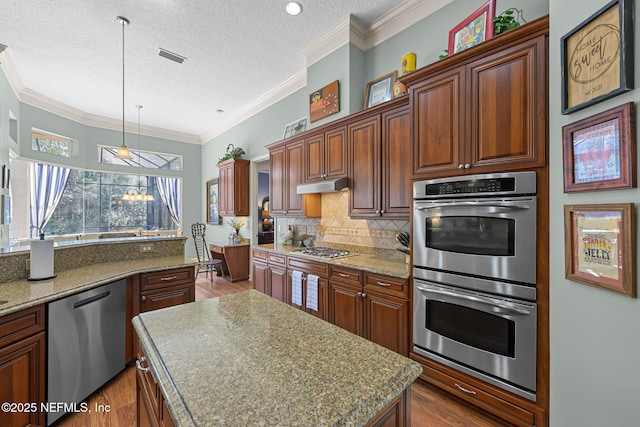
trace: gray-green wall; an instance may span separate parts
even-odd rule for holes
[[[551,320],[551,426],[640,426],[640,411],[638,387],[640,383],[640,300],[634,299],[569,281],[564,279],[564,241],[563,208],[564,204],[601,203],[634,203],[640,199],[640,189],[568,194],[563,193],[562,126],[569,124],[627,102],[637,102],[640,98],[638,89],[605,101],[569,115],[561,115],[561,85],[560,38],[609,2],[602,0],[550,0],[550,62],[549,105],[550,127],[549,151],[550,174],[550,258],[551,280],[550,286]],[[640,27],[636,19],[635,28],[635,46],[636,70],[640,54],[638,36]],[[638,262],[634,260],[638,272]]]

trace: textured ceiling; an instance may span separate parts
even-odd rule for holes
[[[115,18],[120,14],[132,22],[125,30],[126,121],[137,122],[136,104],[143,105],[142,124],[199,136],[222,123],[230,121],[246,106],[305,68],[307,62],[301,50],[317,37],[352,15],[367,25],[403,2],[395,0],[302,0],[303,14],[293,17],[284,12],[285,0],[138,0],[134,1],[72,0],[45,1],[39,0],[3,0],[0,18],[0,43],[9,46],[8,52],[26,89],[89,114],[114,119],[122,119],[122,28]],[[182,65],[158,56],[159,47],[188,58]]]

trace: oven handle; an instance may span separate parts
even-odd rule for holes
[[[497,300],[485,297],[473,295],[464,295],[450,291],[435,289],[428,289],[417,285],[418,289],[424,292],[444,295],[460,299],[462,299],[480,303],[490,306],[495,309],[499,309],[497,312],[525,315],[532,314],[529,310],[519,308],[504,304],[497,303]]]
[[[471,206],[482,206],[502,208],[507,208],[528,209],[532,207],[527,204],[522,204],[523,200],[519,201],[461,201],[451,202],[445,203],[433,204],[426,206],[418,206],[414,208],[417,210],[426,210],[444,207]],[[525,201],[533,201],[533,199],[526,199]]]

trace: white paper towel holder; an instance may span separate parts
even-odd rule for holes
[[[56,277],[58,275],[52,272],[52,274],[47,276],[39,277],[33,278],[35,277],[28,277],[27,281],[40,281],[49,280]],[[44,237],[44,233],[40,233],[39,238],[39,240],[45,240]],[[53,253],[51,253],[52,259],[51,257],[52,269],[53,271]]]

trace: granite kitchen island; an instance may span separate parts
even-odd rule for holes
[[[364,339],[254,290],[140,314],[133,321],[145,360],[139,361],[138,383],[151,373],[161,395],[155,409],[159,418],[169,415],[175,425],[192,426],[217,425],[280,425],[318,426],[373,425],[396,419],[395,425],[409,425],[409,386],[423,370],[417,363]]]

